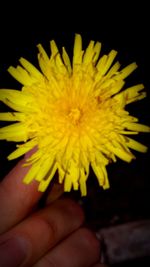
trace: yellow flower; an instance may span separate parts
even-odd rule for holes
[[[112,65],[117,53],[114,49],[108,55],[104,55],[99,58],[102,43],[91,41],[85,51],[82,48],[82,40],[80,35],[76,33],[75,38],[73,54],[73,61],[71,64],[68,54],[63,46],[61,55],[53,39],[50,43],[51,53],[50,59],[40,43],[38,46],[39,52],[38,59],[41,72],[25,59],[21,57],[20,62],[21,66],[15,68],[11,66],[8,70],[11,75],[23,85],[21,91],[12,89],[1,89],[0,94],[0,100],[15,111],[0,114],[0,120],[17,122],[0,129],[0,140],[14,141],[19,143],[16,150],[7,157],[10,160],[14,159],[37,147],[37,149],[34,153],[26,162],[32,165],[24,180],[26,184],[30,183],[33,179],[39,181],[39,191],[45,191],[57,170],[60,183],[64,183],[64,191],[76,190],[80,187],[81,195],[86,195],[86,182],[89,175],[89,167],[92,167],[100,185],[105,189],[109,187],[109,183],[107,175],[106,167],[109,162],[115,162],[117,157],[127,162],[135,158],[129,148],[142,152],[146,152],[147,147],[128,137],[139,132],[150,132],[150,127],[138,123],[138,119],[132,116],[125,110],[125,106],[130,103],[144,98],[146,94],[143,90],[143,84],[138,84],[124,90],[122,90],[125,83],[125,78],[133,72],[137,66],[135,62],[120,70],[120,66],[119,61]]]

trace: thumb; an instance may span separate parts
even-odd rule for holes
[[[12,238],[7,240],[0,244],[0,266],[3,267],[18,267],[24,262],[27,257],[28,247],[27,241],[19,237],[14,237]]]

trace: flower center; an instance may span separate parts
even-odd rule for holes
[[[69,117],[74,124],[78,124],[81,118],[81,110],[78,108],[72,108],[69,113]]]

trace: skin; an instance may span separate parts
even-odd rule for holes
[[[0,266],[3,267],[31,267],[29,266],[38,267],[102,267],[107,266],[99,263],[100,255],[100,244],[93,232],[83,226],[84,216],[82,209],[77,203],[70,199],[62,198],[56,199],[54,190],[52,191],[54,198],[51,196],[42,209],[38,208],[38,203],[43,193],[37,191],[38,184],[35,180],[29,186],[22,184],[22,179],[28,171],[30,167],[21,167],[25,160],[23,158],[15,167],[3,180],[0,185]]]

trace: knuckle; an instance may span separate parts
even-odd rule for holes
[[[40,227],[42,235],[45,240],[45,237],[49,245],[53,245],[53,243],[55,243],[56,238],[58,234],[57,223],[56,225],[55,220],[50,219],[48,221],[47,219],[37,215],[34,219],[36,220],[36,222]]]

